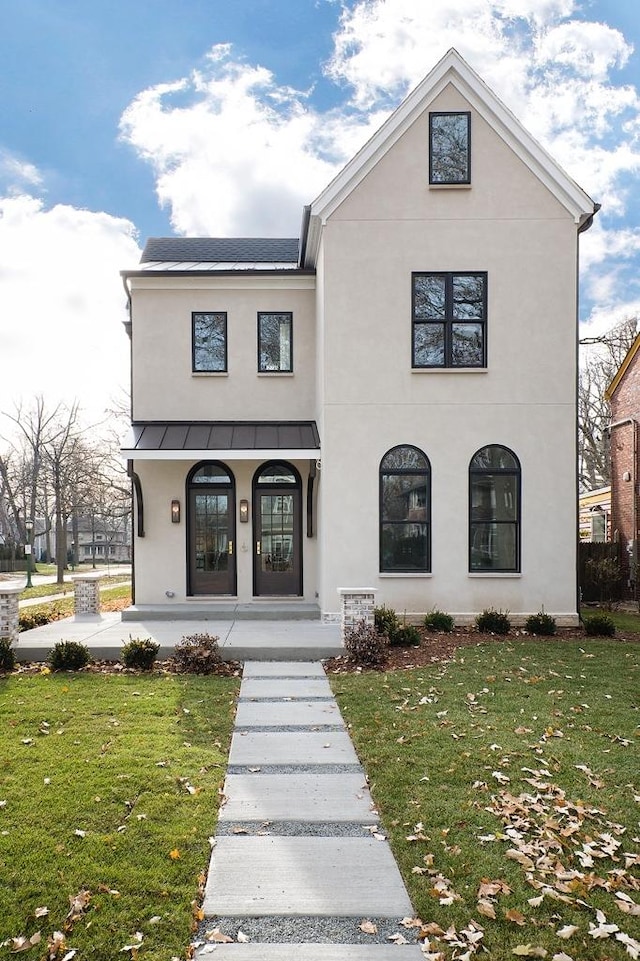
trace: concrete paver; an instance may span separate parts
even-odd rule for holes
[[[377,813],[363,774],[345,772],[340,774],[318,773],[301,773],[294,776],[271,774],[231,774],[227,776],[224,789],[226,801],[220,811],[219,818],[221,822],[248,820],[263,821],[348,822],[367,824],[376,824]]]
[[[234,766],[358,764],[358,759],[355,750],[347,733],[339,732],[273,732],[250,731],[233,734],[229,759],[229,764]]]
[[[335,701],[312,701],[296,700],[280,702],[248,701],[241,700],[238,704],[235,722],[236,727],[291,726],[304,726],[338,725],[345,726]]]
[[[324,678],[296,678],[292,679],[264,678],[250,678],[242,682],[240,695],[241,699],[252,698],[269,698],[273,699],[292,698],[308,699],[314,697],[332,698],[333,696],[328,680]]]
[[[299,677],[308,677],[325,678],[325,672],[320,662],[299,661],[249,661],[244,665],[243,679],[278,677],[282,678]]]
[[[412,907],[388,845],[371,838],[337,837],[270,837],[224,836],[218,838],[212,853],[211,867],[206,887],[203,907],[206,915],[306,916],[311,915],[354,917],[360,916],[401,917],[412,914]]]
[[[398,945],[373,944],[369,945],[302,943],[298,942],[287,944],[261,943],[257,944],[245,943],[207,945],[195,952],[195,961],[203,961],[212,956],[218,961],[424,961],[424,956],[418,944]]]

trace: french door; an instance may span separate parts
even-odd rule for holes
[[[300,477],[291,465],[279,462],[272,462],[262,467],[254,478],[253,502],[254,584],[254,596],[302,596],[301,484]]]
[[[226,467],[215,462],[198,465],[191,473],[188,482],[188,519],[189,545],[188,549],[189,595],[234,595],[236,590],[235,523],[235,493],[233,477]]]

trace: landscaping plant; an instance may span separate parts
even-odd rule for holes
[[[547,636],[553,636],[556,632],[556,621],[552,616],[542,611],[534,615],[529,616],[525,623],[525,627],[526,631],[534,635]]]
[[[378,630],[374,624],[369,624],[363,619],[345,633],[344,644],[345,650],[350,660],[359,665],[373,666],[375,667],[383,665],[388,659],[389,638]]]
[[[154,641],[150,638],[145,639],[133,638],[123,646],[121,653],[121,658],[124,665],[129,668],[136,668],[140,670],[151,670],[157,657],[160,647],[159,643]]]
[[[394,639],[396,634],[400,628],[400,621],[395,611],[383,605],[374,608],[374,624],[377,630],[381,634],[386,635],[390,644],[394,644]]]
[[[499,611],[492,608],[485,610],[475,618],[477,628],[481,633],[505,635],[509,632],[511,625],[507,612]]]
[[[222,663],[222,659],[218,643],[220,638],[204,633],[184,636],[174,649],[174,653],[171,659],[176,669],[181,672],[207,675],[216,672]]]
[[[424,618],[424,625],[427,630],[437,632],[452,632],[454,625],[454,618],[449,614],[436,609],[432,609]]]
[[[90,653],[88,647],[81,643],[73,641],[60,641],[55,644],[48,657],[48,662],[52,670],[57,671],[69,671],[80,670],[88,665],[90,658]]]
[[[11,640],[7,637],[2,637],[0,640],[0,671],[5,672],[9,672],[13,670],[15,666],[15,654]]]
[[[586,634],[590,636],[609,637],[614,636],[616,629],[614,621],[608,614],[600,613],[596,613],[584,618],[584,625]]]

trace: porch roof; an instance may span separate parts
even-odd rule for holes
[[[180,460],[192,460],[217,458],[260,460],[276,458],[316,458],[320,453],[320,439],[315,421],[137,421],[132,423],[131,430],[123,443],[121,452],[127,459]]]

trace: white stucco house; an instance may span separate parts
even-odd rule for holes
[[[440,608],[464,623],[487,607],[507,609],[514,620],[543,608],[561,623],[576,623],[577,482],[576,477],[577,276],[579,234],[590,226],[598,205],[559,167],[455,50],[451,49],[303,214],[300,238],[161,238],[148,241],[139,266],[121,272],[129,294],[132,362],[132,434],[123,447],[135,489],[134,612],[214,611],[230,604],[314,612],[329,621],[337,617],[341,588],[372,588],[378,603],[409,614]]]

